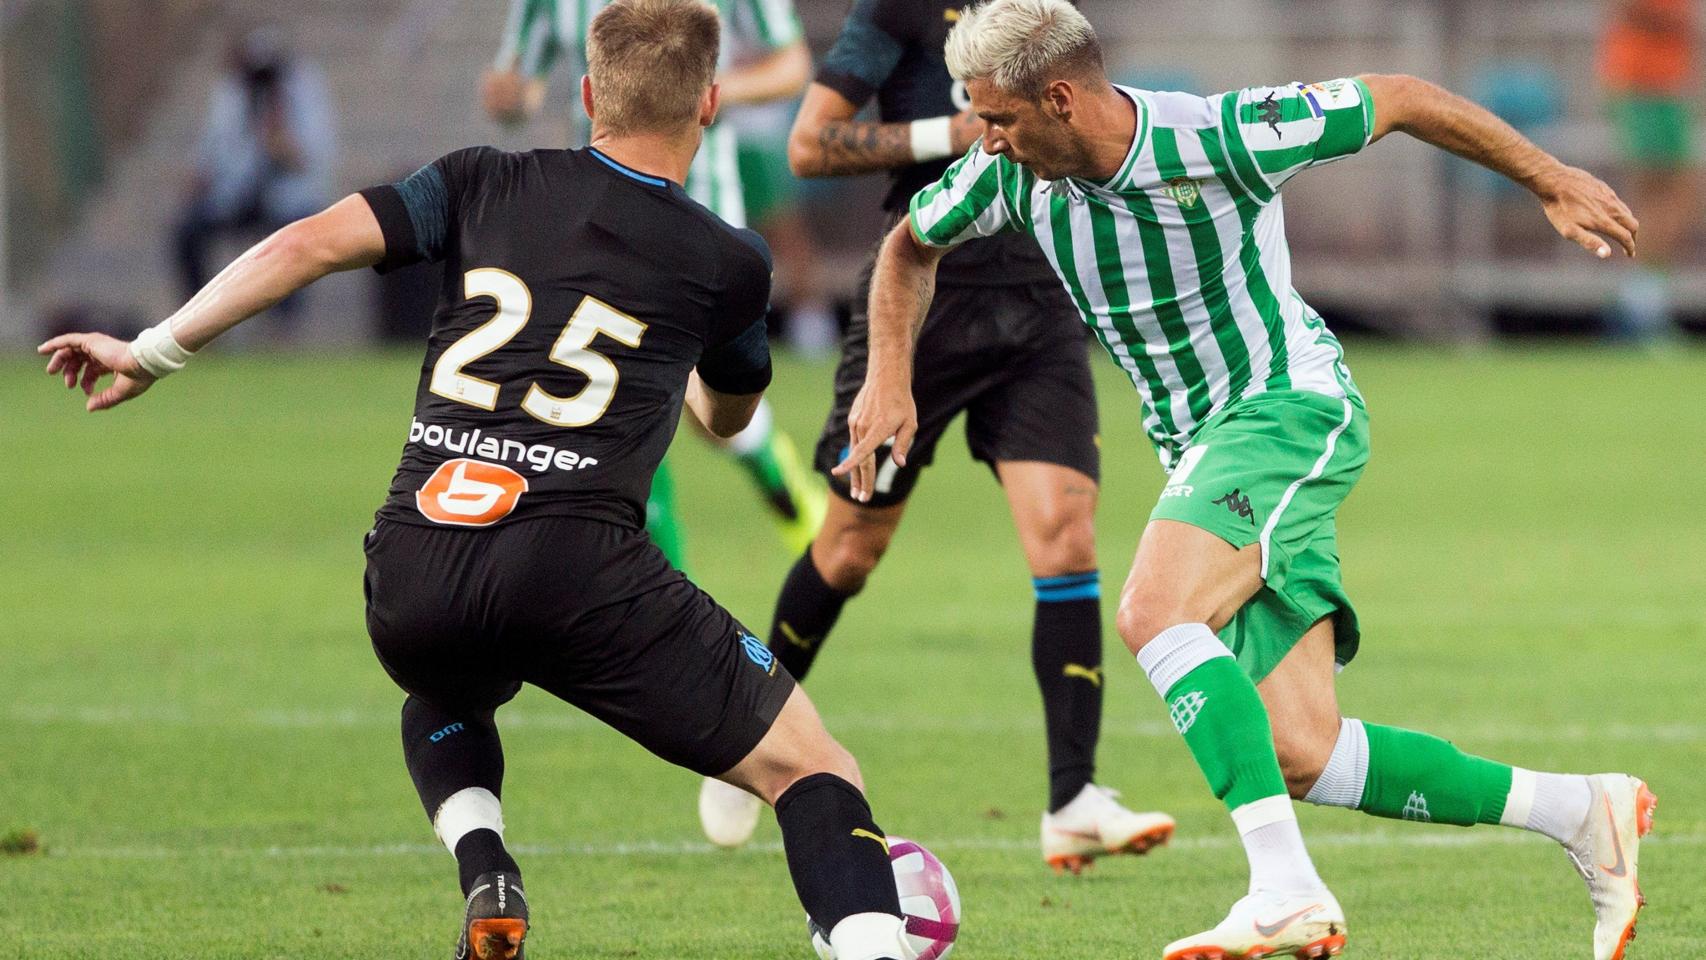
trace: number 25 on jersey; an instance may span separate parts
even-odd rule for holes
[[[611,359],[590,347],[600,333],[632,348],[639,347],[647,325],[588,295],[580,303],[549,353],[550,361],[575,369],[587,377],[588,383],[571,397],[558,397],[531,383],[520,408],[540,421],[562,427],[586,427],[601,418],[611,402],[621,374]],[[532,311],[532,295],[521,279],[498,268],[480,268],[468,272],[463,280],[465,298],[491,297],[498,307],[492,318],[445,349],[435,365],[429,387],[433,394],[490,411],[496,408],[500,385],[462,372],[464,367],[504,346],[525,328]]]

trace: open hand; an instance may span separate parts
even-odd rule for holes
[[[869,502],[873,494],[877,472],[875,451],[892,440],[890,455],[897,466],[903,467],[917,431],[917,414],[909,384],[903,381],[893,387],[882,381],[868,379],[852,405],[848,418],[850,445],[847,457],[831,471],[836,476],[849,476],[850,494],[858,502]]]
[[[1630,257],[1635,256],[1638,222],[1630,210],[1609,186],[1584,170],[1565,166],[1551,177],[1537,191],[1548,219],[1560,234],[1603,260],[1611,258],[1612,248],[1606,238],[1615,243]]]
[[[51,356],[46,369],[50,375],[60,375],[68,389],[80,386],[88,399],[86,406],[87,411],[104,410],[137,396],[146,391],[157,379],[141,368],[132,354],[129,342],[98,333],[71,333],[52,338],[38,347],[38,354]],[[108,373],[114,374],[114,381],[98,394],[95,389],[97,382]]]

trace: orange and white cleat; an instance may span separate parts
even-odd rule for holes
[[[1636,918],[1645,901],[1638,882],[1638,860],[1640,840],[1652,830],[1657,799],[1642,780],[1625,774],[1604,774],[1587,777],[1592,794],[1588,818],[1573,839],[1563,845],[1577,871],[1585,879],[1596,914],[1594,941],[1595,960],[1622,960],[1629,942],[1635,938]]]
[[[468,896],[462,930],[453,960],[524,960],[524,941],[529,928],[527,901],[518,875],[502,871],[492,871],[479,876]]]
[[[1122,854],[1142,854],[1169,841],[1176,827],[1175,820],[1164,813],[1131,811],[1116,801],[1119,792],[1089,783],[1069,804],[1054,813],[1043,813],[1041,824],[1041,843],[1044,861],[1057,872],[1069,871],[1076,875],[1099,857]]]
[[[1342,909],[1330,892],[1323,889],[1305,895],[1252,893],[1239,900],[1221,923],[1209,931],[1171,943],[1163,952],[1163,960],[1257,960],[1261,958],[1293,957],[1310,960],[1340,955],[1346,946],[1346,926]]]

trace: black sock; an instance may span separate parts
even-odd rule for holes
[[[463,836],[456,845],[455,855],[458,865],[460,885],[465,897],[472,888],[476,880],[483,874],[494,871],[503,871],[519,877],[519,866],[504,846],[501,838],[495,831],[488,829],[475,829]]]
[[[818,773],[797,781],[774,804],[790,871],[798,895],[809,917],[829,932],[846,917],[864,913],[881,913],[902,917],[885,836],[874,822],[866,799],[854,785],[832,774]]]
[[[461,790],[478,787],[500,797],[505,763],[497,729],[491,713],[454,715],[410,695],[402,708],[402,733],[405,761],[429,820],[434,819],[445,800]],[[464,896],[481,873],[499,869],[519,873],[514,861],[504,849],[500,837],[492,830],[474,830],[459,840],[455,851]]]
[[[796,680],[803,680],[851,594],[843,594],[827,584],[817,570],[808,549],[791,568],[779,594],[769,638],[769,647]]]
[[[1101,721],[1103,671],[1099,581],[1096,570],[1084,573],[1033,579],[1037,600],[1035,612],[1032,653],[1033,667],[1043,698],[1049,762],[1050,793],[1049,810],[1053,813],[1071,801],[1094,778],[1094,762]]]

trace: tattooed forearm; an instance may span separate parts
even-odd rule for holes
[[[907,166],[913,163],[910,127],[904,123],[887,123],[847,120],[827,122],[818,132],[816,153],[807,169],[801,172],[806,176],[841,176],[881,171]]]

